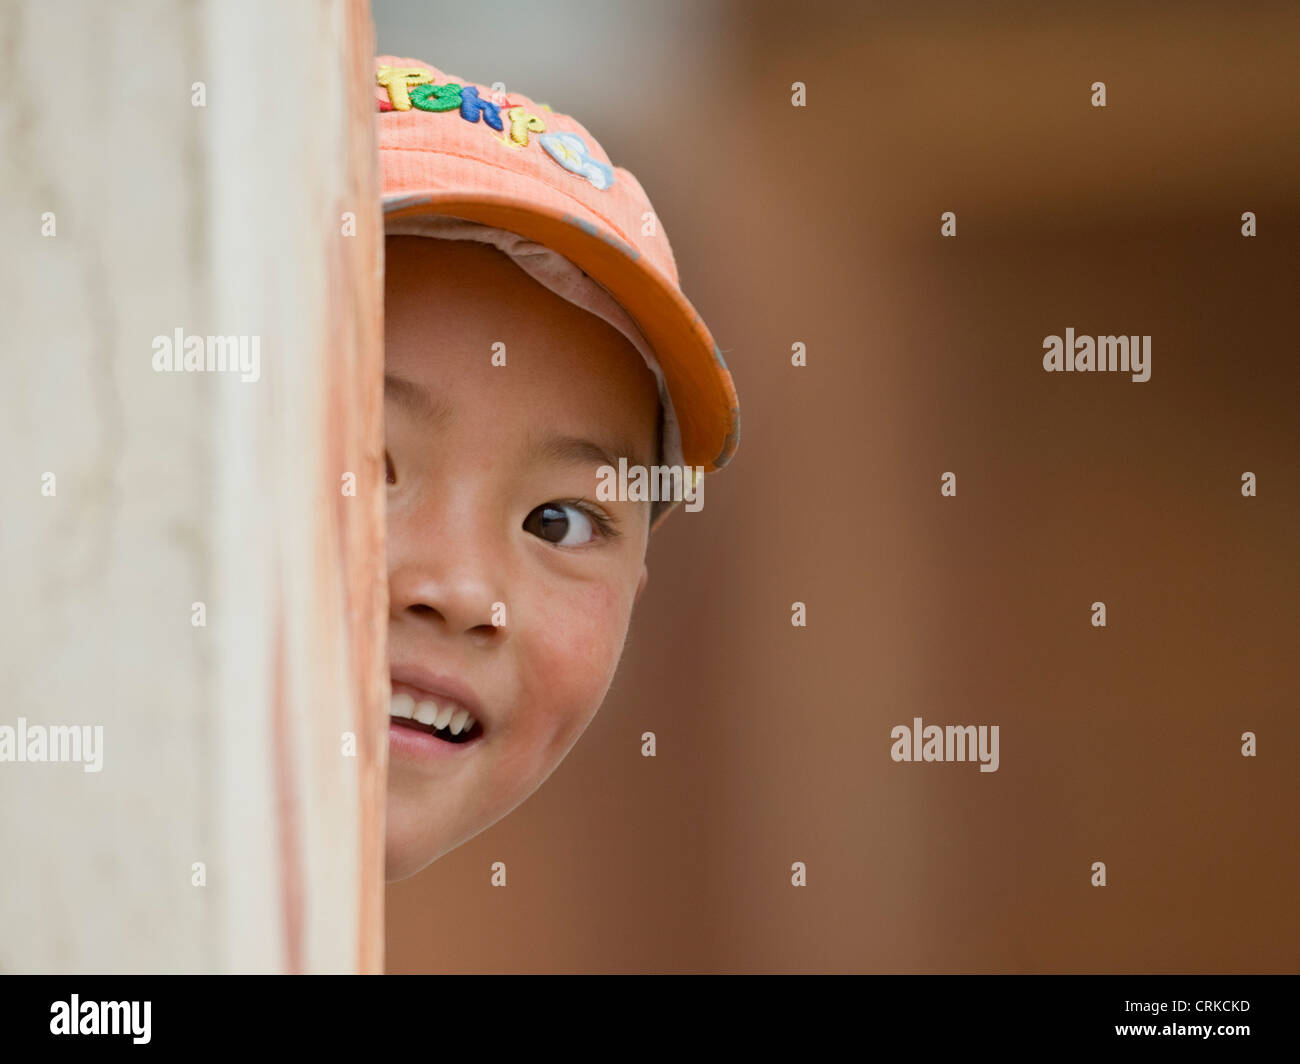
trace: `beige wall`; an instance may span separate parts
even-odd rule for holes
[[[97,736],[98,770],[77,763],[0,761],[0,972],[356,972],[381,968],[386,587],[383,583],[380,230],[371,94],[372,35],[364,0],[167,4],[22,1],[0,12],[6,91],[0,98],[0,273],[4,382],[0,389],[0,602],[0,728],[79,728]],[[184,337],[243,337],[244,368],[214,372],[156,372],[154,360],[179,329]],[[269,70],[290,85],[312,84],[311,97],[268,90]],[[355,237],[343,236],[342,212],[356,214]],[[342,496],[343,473],[355,473],[356,491]],[[345,755],[344,732],[355,734],[355,755]]]

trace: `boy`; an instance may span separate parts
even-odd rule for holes
[[[731,459],[740,422],[732,380],[708,331],[680,290],[671,248],[636,178],[614,166],[582,125],[516,93],[498,95],[411,59],[377,58],[376,95],[386,228],[385,389],[391,703],[386,852],[387,880],[406,879],[517,808],[551,774],[591,721],[612,682],[635,601],[645,586],[648,532],[683,498],[698,502],[699,483],[684,468],[711,473]],[[616,468],[622,490],[610,492]]]

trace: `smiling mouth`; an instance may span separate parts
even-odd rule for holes
[[[454,744],[461,744],[472,741],[482,734],[482,725],[462,707],[448,699],[433,699],[423,693],[418,701],[407,691],[395,691],[390,702],[390,719],[396,725],[426,732],[441,740]]]

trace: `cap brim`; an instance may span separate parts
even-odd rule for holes
[[[684,463],[713,472],[727,465],[739,440],[739,411],[734,385],[718,347],[692,305],[660,271],[642,260],[640,254],[607,229],[598,217],[574,202],[571,210],[557,209],[486,190],[475,193],[432,190],[398,192],[385,197],[382,205],[387,219],[431,213],[456,217],[517,233],[565,256],[606,289],[635,320],[660,363],[679,425]]]

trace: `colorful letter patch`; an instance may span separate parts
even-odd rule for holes
[[[598,190],[608,190],[615,182],[614,170],[610,165],[594,157],[582,138],[573,132],[547,132],[544,118],[521,107],[482,98],[476,86],[448,82],[435,85],[433,74],[421,68],[381,66],[376,73],[376,84],[386,90],[388,98],[377,101],[380,112],[415,110],[434,113],[457,111],[461,120],[482,125],[504,133],[509,122],[508,137],[496,138],[499,142],[516,149],[529,147],[532,133],[544,152],[567,171],[588,182]]]

